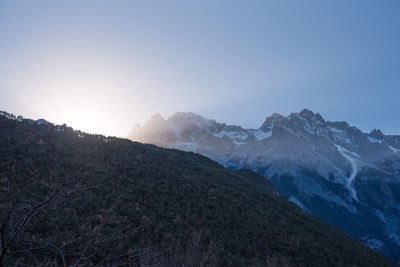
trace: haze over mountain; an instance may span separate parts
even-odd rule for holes
[[[372,248],[382,252],[396,260],[400,260],[400,136],[385,135],[379,130],[374,130],[369,133],[365,133],[345,122],[328,122],[317,113],[305,109],[285,117],[277,114],[267,117],[258,129],[245,129],[239,126],[229,125],[204,118],[196,114],[179,112],[167,119],[162,118],[159,114],[154,115],[142,128],[138,124],[129,135],[130,139],[146,143],[150,143],[165,147],[197,152],[217,161],[224,166],[234,169],[250,169],[268,178],[281,193],[305,211],[315,215],[324,221],[359,239]]]

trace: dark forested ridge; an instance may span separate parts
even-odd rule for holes
[[[167,261],[174,261],[176,266],[185,261],[195,266],[391,266],[386,259],[328,226],[319,222],[275,194],[273,189],[264,178],[249,171],[230,171],[205,157],[196,154],[136,143],[123,139],[85,134],[65,126],[56,126],[45,121],[33,121],[3,113],[0,116],[0,191],[1,255],[4,266],[34,266],[38,265],[55,266],[116,266],[174,266]]]

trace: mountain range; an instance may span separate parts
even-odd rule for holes
[[[231,169],[249,169],[267,178],[275,187],[279,193],[308,213],[360,240],[371,248],[381,252],[395,260],[400,262],[400,136],[392,135],[384,135],[381,131],[376,129],[366,133],[344,122],[327,122],[320,114],[305,110],[285,116],[274,114],[266,118],[258,129],[249,129],[217,122],[192,113],[179,112],[166,119],[156,113],[143,127],[136,125],[129,134],[129,139],[145,143],[149,143],[164,147],[196,152],[206,156]]]
[[[309,266],[393,266],[390,261],[339,231],[317,220],[277,194],[269,181],[250,170],[230,170],[199,154],[142,144],[119,138],[88,134],[64,125],[55,125],[45,120],[33,120],[15,116],[0,111],[0,266],[191,266],[195,267],[216,266],[265,266],[270,267]]]

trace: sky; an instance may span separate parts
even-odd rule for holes
[[[158,1],[90,0],[48,1],[0,0],[0,110],[35,119],[43,118],[58,124],[65,123],[79,130],[124,137],[137,122],[142,124],[156,111],[166,117],[178,111],[190,111],[218,121],[250,128],[258,128],[266,117],[276,112],[285,115],[307,108],[319,113],[326,119],[332,121],[346,121],[364,131],[379,127],[385,134],[400,134],[400,15],[400,0],[370,1],[366,0],[310,1],[305,0],[237,1]]]

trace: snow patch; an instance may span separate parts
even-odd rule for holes
[[[216,136],[214,137],[222,138],[226,136],[227,137],[231,139],[238,139],[243,141],[243,140],[247,139],[248,135],[247,133],[238,132],[234,131],[229,131],[223,130],[218,133],[212,135]]]
[[[308,212],[307,208],[306,208],[298,198],[294,196],[290,196],[289,201],[295,204],[300,207],[303,211]]]
[[[299,114],[294,114],[294,116],[303,122],[303,126],[304,130],[305,130],[311,134],[315,135],[324,136],[325,136],[327,132],[324,124],[317,116],[313,115],[314,116],[308,119],[307,119],[303,117]]]
[[[400,153],[400,150],[393,147],[389,145],[387,145],[390,150],[392,150],[393,153]]]
[[[328,126],[328,129],[332,136],[338,141],[344,143],[350,144],[352,143],[349,137],[349,135],[345,130],[330,126]]]
[[[318,126],[311,124],[308,122],[306,122],[304,126],[304,129],[308,132],[312,134],[323,136],[323,131]]]
[[[383,142],[384,141],[371,137],[367,137],[370,142],[373,143],[377,143],[382,144]]]
[[[329,131],[336,133],[342,133],[345,132],[341,129],[340,129],[333,127],[328,127]]]
[[[245,142],[241,142],[234,140],[233,143],[235,143],[237,145],[243,145],[247,143]]]
[[[370,248],[374,250],[380,251],[384,248],[384,244],[381,240],[374,238],[373,238],[368,235],[363,238],[362,239],[365,245],[366,245]]]
[[[354,199],[358,200],[356,191],[354,188],[353,183],[356,176],[362,164],[361,160],[358,154],[355,153],[347,150],[345,148],[335,144],[336,147],[341,154],[348,160],[351,165],[352,171],[351,169],[351,173],[349,177],[348,188],[350,191]]]
[[[260,129],[258,130],[256,130],[252,132],[257,140],[259,141],[264,140],[272,136],[272,132],[271,130],[267,132],[264,131]]]

